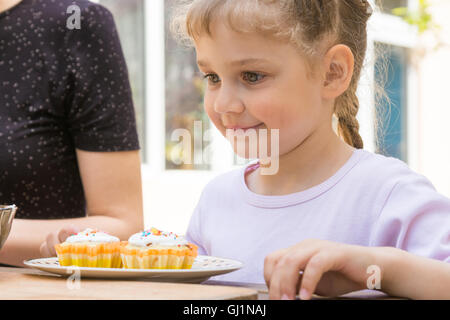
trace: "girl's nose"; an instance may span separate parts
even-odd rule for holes
[[[245,109],[244,104],[236,93],[236,90],[230,88],[226,88],[222,87],[216,98],[214,102],[214,108],[215,112],[222,114],[223,113],[242,113]]]

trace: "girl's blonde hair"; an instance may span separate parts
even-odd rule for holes
[[[343,44],[349,47],[354,55],[354,73],[348,89],[336,99],[334,113],[338,120],[338,133],[347,143],[356,148],[363,149],[363,142],[359,132],[359,124],[356,116],[359,109],[359,102],[356,92],[367,48],[367,22],[372,13],[372,9],[367,0],[179,0],[172,17],[171,30],[182,42],[186,40],[190,44],[199,36],[204,33],[211,35],[210,27],[212,22],[222,17],[232,29],[239,32],[256,32],[292,42],[300,49],[300,53],[306,60],[309,72],[309,77],[314,76],[317,71],[314,67],[317,61],[328,49],[337,44]]]

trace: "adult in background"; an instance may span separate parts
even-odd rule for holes
[[[84,0],[0,0],[0,203],[16,204],[19,208],[8,239],[0,253],[0,263],[21,266],[23,260],[45,256],[55,256],[54,244],[61,242],[70,234],[88,227],[95,227],[123,239],[143,228],[143,216],[139,148],[135,119],[127,68],[113,18],[109,11],[100,5]],[[67,19],[75,19],[67,9],[74,4],[79,8],[80,28],[68,27]]]

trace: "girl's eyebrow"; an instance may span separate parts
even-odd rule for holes
[[[264,63],[270,62],[268,60],[261,58],[260,59],[256,58],[248,58],[250,59],[246,59],[234,61],[230,63],[230,65],[234,65],[243,66],[251,64]]]
[[[198,66],[202,67],[206,67],[209,65],[207,63],[201,60],[198,60],[197,62]]]
[[[264,63],[268,63],[269,61],[265,59],[251,58],[248,59],[238,60],[230,62],[229,64],[233,66],[243,66],[251,64]],[[198,66],[205,67],[209,66],[208,65],[208,63],[202,60],[198,60],[197,62]]]

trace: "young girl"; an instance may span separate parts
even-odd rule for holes
[[[403,161],[364,151],[356,116],[359,108],[356,92],[366,49],[366,25],[372,11],[367,1],[357,0],[276,0],[190,0],[173,19],[175,31],[193,41],[197,53],[198,65],[208,82],[204,102],[207,114],[223,135],[250,136],[249,131],[259,131],[258,144],[265,134],[279,133],[278,155],[269,151],[270,164],[278,160],[278,171],[269,175],[262,172],[267,162],[260,153],[258,163],[220,176],[209,183],[203,192],[186,233],[187,238],[199,246],[199,254],[232,258],[244,262],[245,267],[238,271],[216,278],[221,280],[264,283],[264,260],[267,255],[312,238],[343,244],[376,247],[395,247],[422,256],[450,262],[450,200],[439,194],[425,177],[412,171]],[[242,156],[249,156],[249,147],[238,144],[234,144],[235,152]],[[333,116],[338,119],[338,136],[333,128]],[[332,248],[340,251],[340,245]]]

